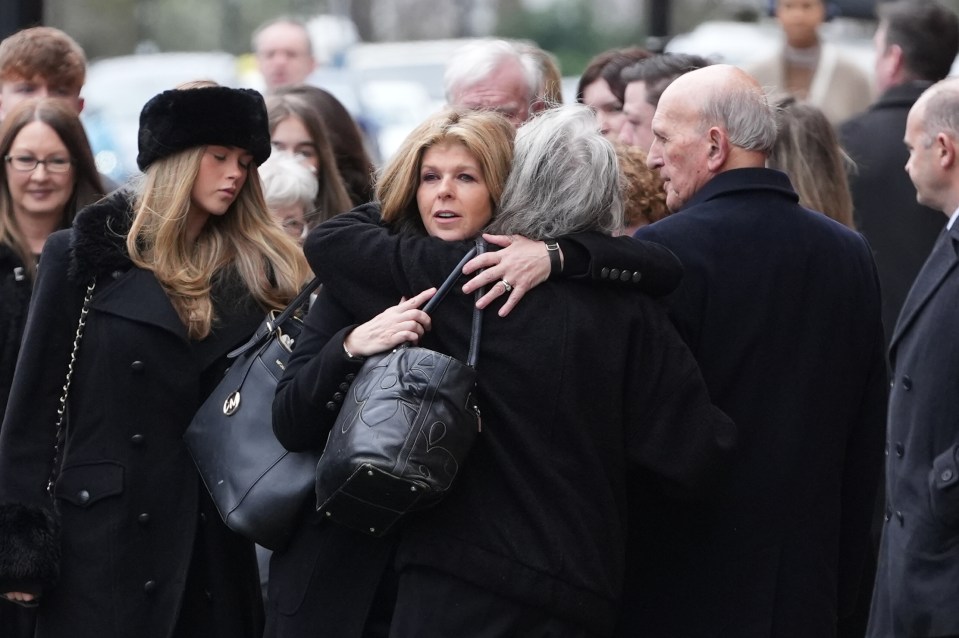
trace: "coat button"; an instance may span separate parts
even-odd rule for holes
[[[146,594],[151,594],[155,591],[156,587],[156,582],[153,580],[148,580],[143,584],[143,589]]]
[[[613,280],[619,279],[620,273],[620,269],[616,268],[614,268],[609,271],[609,277],[612,281]]]
[[[115,280],[118,279],[122,276],[123,272],[123,271],[119,270],[115,270],[111,273],[111,277]]]
[[[150,515],[147,513],[142,513],[138,515],[137,520],[140,525],[147,525],[150,521]]]
[[[89,502],[91,497],[89,491],[85,490],[80,490],[77,494],[77,499],[80,504],[85,504]]]
[[[641,280],[642,276],[641,272],[636,271],[632,273],[632,281],[633,283],[637,283]]]
[[[355,373],[348,373],[345,378],[348,383],[353,383],[351,382],[355,379],[356,375]]]
[[[902,379],[902,384],[903,388],[907,391],[911,390],[913,384],[911,378],[908,376],[903,376]]]
[[[139,447],[144,443],[145,437],[141,434],[134,434],[130,439],[130,443],[135,447]]]
[[[889,521],[891,517],[891,513],[889,509],[886,509],[883,518],[884,522],[888,522]]]
[[[953,471],[950,469],[944,469],[940,475],[941,481],[945,482],[949,482],[953,479],[954,475]]]
[[[901,511],[896,511],[895,515],[901,527],[904,525],[904,517]]]
[[[904,454],[904,447],[903,443],[899,442],[898,441],[895,445],[895,449],[896,455],[897,457],[902,458]]]
[[[142,372],[145,367],[144,361],[136,360],[131,363],[130,367],[132,371],[137,372]]]
[[[325,406],[327,410],[332,411],[337,411],[338,407],[338,406],[335,402],[331,401],[329,401]]]
[[[199,520],[201,523],[205,523],[206,521],[206,515],[204,512],[200,512],[199,515]]]
[[[623,283],[630,281],[631,277],[631,274],[627,271],[624,270],[620,275],[620,281],[625,282]]]
[[[610,270],[608,267],[603,267],[600,272],[600,276],[603,280],[609,278]]]
[[[349,384],[345,382],[339,384],[338,389],[342,392],[347,392],[349,388]]]
[[[332,400],[338,404],[343,402],[344,396],[342,393],[338,392],[332,396]]]

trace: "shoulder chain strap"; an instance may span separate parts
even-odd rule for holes
[[[59,468],[61,447],[64,441],[63,423],[66,412],[70,385],[85,324],[96,281],[94,278],[87,287],[74,340],[73,347],[67,369],[65,381],[57,412],[56,434],[51,474],[48,480],[47,489],[48,494],[53,498],[53,490]]]

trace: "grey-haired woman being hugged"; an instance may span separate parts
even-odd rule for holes
[[[181,438],[193,414],[228,366],[226,354],[249,337],[268,309],[282,307],[294,297],[307,271],[295,243],[270,219],[255,170],[271,153],[264,99],[252,91],[195,83],[153,97],[141,112],[138,164],[145,173],[139,183],[79,212],[72,229],[53,233],[44,246],[26,331],[0,440],[0,590],[9,600],[39,605],[37,636],[114,638],[187,636],[253,638],[262,630],[262,612],[252,543],[232,533],[220,521]],[[59,406],[69,363],[72,370],[63,442],[56,445]],[[90,296],[79,348],[74,347],[85,296]]]

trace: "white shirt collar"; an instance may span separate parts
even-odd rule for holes
[[[957,208],[950,217],[946,227],[950,231],[956,220],[959,216],[959,208]]]

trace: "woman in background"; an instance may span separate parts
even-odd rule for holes
[[[266,162],[260,166],[259,171],[263,186],[264,198],[271,214],[285,232],[301,244],[307,235],[307,222],[317,196],[318,184],[315,174],[294,156],[286,152],[274,151]]]
[[[373,177],[375,169],[368,146],[373,142],[368,142],[368,135],[340,101],[326,90],[306,84],[279,88],[275,95],[300,98],[316,110],[325,124],[329,140],[338,170],[346,186],[351,202],[356,206],[372,201],[374,197]]]
[[[85,132],[76,112],[60,99],[40,98],[23,102],[7,114],[0,129],[0,156],[3,160],[0,170],[0,418],[4,413],[19,349],[36,271],[37,260],[48,236],[53,232],[70,226],[77,211],[102,196],[103,188]]]
[[[799,195],[801,205],[821,213],[854,230],[853,203],[848,178],[848,171],[853,169],[853,162],[841,147],[834,128],[819,108],[809,103],[803,103],[790,96],[784,96],[777,101],[777,139],[766,165],[786,172]]]
[[[309,229],[333,216],[351,209],[352,203],[335,161],[328,131],[318,111],[301,98],[289,95],[269,95],[266,102],[269,116],[271,142],[274,149],[291,153],[312,170],[316,176],[319,186],[312,210],[306,221]]]

